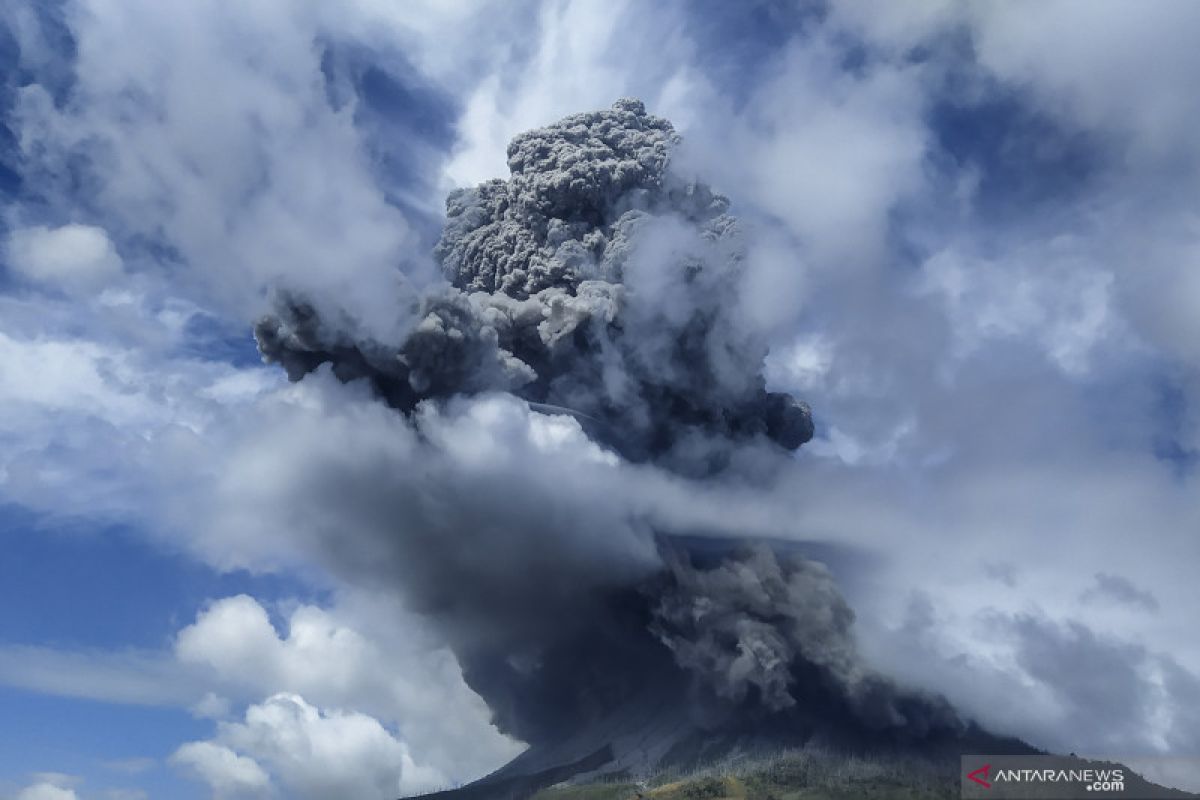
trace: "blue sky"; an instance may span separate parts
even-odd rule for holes
[[[365,471],[368,454],[405,466],[403,423],[359,391],[315,374],[295,385],[257,358],[250,327],[278,291],[306,292],[383,340],[401,330],[400,298],[439,279],[430,257],[448,190],[506,174],[505,144],[518,132],[636,95],[683,134],[678,160],[728,195],[755,235],[746,297],[772,338],[768,380],[812,403],[818,429],[783,492],[744,509],[747,530],[830,541],[874,553],[876,566],[847,585],[865,653],[890,675],[940,692],[988,725],[1051,749],[1104,753],[1200,755],[1200,644],[1190,610],[1200,606],[1194,571],[1200,552],[1200,233],[1196,5],[1184,2],[1003,4],[509,2],[270,1],[255,4],[16,0],[0,10],[0,791],[4,800],[387,796],[470,780],[509,759],[522,745],[496,731],[436,631],[387,587],[337,568],[324,546],[331,522],[305,502],[305,490]],[[361,543],[349,522],[339,546]]]

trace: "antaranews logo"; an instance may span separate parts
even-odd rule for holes
[[[967,773],[967,778],[972,781],[986,788],[991,788],[991,784],[988,779],[991,767],[990,763],[985,765],[973,771]]]
[[[1008,798],[1044,798],[1051,800],[1058,798],[1088,800],[1101,797],[1142,798],[1149,800],[1172,797],[1195,797],[1188,794],[1153,784],[1139,777],[1122,764],[1110,761],[1092,761],[1071,756],[1023,756],[975,755],[962,757],[962,798],[987,798],[991,800],[1004,800]]]

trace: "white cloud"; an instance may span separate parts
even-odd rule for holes
[[[363,747],[376,747],[379,734],[389,727],[387,752],[397,756],[396,765],[404,763],[406,786],[422,787],[472,779],[493,770],[517,754],[523,746],[496,732],[484,703],[467,687],[454,657],[393,599],[350,593],[341,605],[329,608],[291,603],[283,634],[277,634],[263,605],[244,595],[221,599],[199,613],[195,622],[179,632],[173,651],[75,651],[7,644],[0,649],[0,684],[39,692],[116,703],[187,708],[200,717],[226,721],[232,711],[281,692],[306,697],[324,709],[336,709],[337,724],[314,723],[319,733],[344,726],[365,737]],[[245,776],[254,770],[227,754],[208,748],[184,750],[176,761],[202,771]],[[266,749],[251,754],[271,770],[290,757],[282,750],[290,740],[282,738],[264,761]],[[137,759],[106,766],[133,775],[154,763]],[[461,747],[464,740],[473,743],[468,752]]]
[[[806,393],[820,386],[825,380],[831,368],[833,355],[829,343],[816,334],[798,338],[787,345],[774,348],[769,355],[766,362],[766,376],[769,384],[775,386],[785,386],[795,391]]]
[[[0,333],[0,395],[7,404],[35,407],[53,413],[65,412],[98,417],[117,426],[151,425],[164,423],[163,417],[136,384],[139,374],[130,362],[132,354],[86,340],[16,339]]]
[[[947,317],[954,330],[954,352],[958,358],[966,357],[988,338],[1009,339],[1027,338],[1064,372],[1083,375],[1089,371],[1089,354],[1106,339],[1124,332],[1117,319],[1112,297],[1113,275],[1102,266],[1075,251],[1075,242],[1057,240],[1005,254],[1002,262],[978,259],[952,249],[939,252],[923,265],[924,288],[942,299]]]
[[[6,644],[0,646],[0,684],[43,693],[126,704],[171,706],[186,705],[197,695],[201,684],[158,654],[132,651],[66,651],[50,647]]]
[[[172,763],[192,773],[212,788],[215,800],[223,800],[237,798],[252,798],[269,796],[271,787],[270,778],[254,759],[236,753],[227,747],[203,741],[187,743],[178,748],[170,759]]]
[[[1188,80],[1200,64],[1190,33],[1200,20],[1200,10],[1190,3],[1108,4],[1101,6],[1082,0],[1051,0],[1028,7],[1009,4],[965,4],[935,0],[915,7],[891,6],[882,10],[872,3],[853,0],[833,7],[833,21],[865,37],[868,42],[896,55],[934,44],[953,30],[969,34],[978,63],[1014,89],[1032,92],[1042,109],[1078,128],[1117,136],[1135,159],[1168,160],[1182,156],[1196,168],[1194,142],[1186,135],[1200,117],[1200,106]]]
[[[937,54],[953,30],[971,38],[975,60],[968,74],[976,81],[994,81],[1009,100],[1054,126],[1071,142],[1068,154],[1094,160],[1084,194],[1075,197],[1057,183],[1072,180],[1059,174],[1044,176],[1047,191],[1062,190],[1061,200],[1026,217],[1015,198],[1009,211],[1018,222],[1001,230],[984,218],[952,220],[945,212],[937,221],[942,235],[959,239],[939,257],[964,262],[979,261],[959,245],[968,238],[992,260],[1007,261],[997,274],[1010,291],[991,283],[983,294],[997,292],[1001,304],[1015,300],[1014,289],[1029,298],[1063,290],[1063,248],[1074,249],[1075,290],[1098,313],[1103,304],[1108,310],[1088,321],[1064,306],[1044,321],[1075,328],[1066,334],[1080,340],[1089,337],[1088,326],[1132,323],[1130,330],[1118,332],[1162,348],[1168,357],[1196,363],[1198,289],[1196,285],[1199,207],[1193,191],[1200,160],[1193,132],[1200,119],[1200,104],[1188,78],[1200,65],[1188,32],[1196,26],[1200,10],[1192,4],[1163,2],[1136,7],[1092,4],[1075,0],[1055,0],[1030,7],[926,3],[919,14],[906,9],[877,14],[865,3],[838,4],[833,19],[864,38],[867,44],[893,54],[927,48]],[[1046,158],[1036,142],[1018,143],[1005,134],[1001,163],[990,167],[997,172],[1026,168],[1014,156]],[[986,86],[977,85],[957,102],[968,104],[993,97]],[[1080,366],[1080,352],[1070,344],[1059,350],[1059,360]],[[1103,281],[1108,281],[1104,304],[1096,299]],[[930,81],[925,91],[934,92],[939,84]],[[977,304],[969,305],[965,315],[975,314]]]
[[[573,112],[607,108],[619,97],[634,95],[644,100],[652,113],[668,115],[680,123],[690,116],[688,93],[697,79],[690,69],[690,45],[680,33],[673,6],[663,4],[654,15],[628,0],[554,0],[539,5],[534,35],[512,42],[507,51],[494,55],[496,68],[485,74],[469,94],[459,125],[459,142],[445,172],[451,184],[461,186],[508,175],[506,156],[507,142],[519,132],[550,123]],[[519,63],[520,70],[501,67]]]
[[[496,732],[480,699],[467,688],[455,660],[408,614],[389,602],[358,600],[340,610],[301,605],[291,611],[284,634],[277,634],[264,608],[249,596],[238,596],[215,602],[177,636],[174,655],[182,664],[206,667],[226,695],[255,699],[278,692],[298,694],[325,708],[336,708],[384,719],[399,730],[414,774],[436,774],[459,780],[488,772],[516,754],[521,746]],[[458,743],[469,740],[473,745],[470,752],[463,752]]]
[[[75,776],[58,773],[36,773],[31,776],[33,783],[19,791],[13,800],[78,800],[78,796],[73,787],[81,781]]]
[[[74,292],[96,290],[114,281],[122,272],[123,262],[103,228],[77,224],[69,224],[53,229],[42,226],[13,230],[9,235],[7,246],[8,263],[21,275],[31,280]]]
[[[1141,156],[1160,157],[1179,152],[1180,146],[1194,153],[1194,143],[1183,135],[1200,120],[1200,105],[1187,77],[1200,67],[1200,59],[1190,33],[1200,21],[1200,9],[1189,3],[1152,3],[1133,7],[1117,4],[1100,8],[1079,0],[1054,0],[1028,9],[1011,6],[973,7],[980,61],[1002,77],[1035,90],[1047,107],[1088,127],[1118,129],[1130,138],[1134,152]]]
[[[363,323],[390,330],[401,295],[399,265],[421,262],[407,219],[386,201],[354,124],[352,107],[333,109],[325,93],[319,40],[326,35],[317,4],[272,1],[234,10],[214,1],[176,7],[154,2],[121,3],[93,0],[68,7],[67,19],[77,46],[72,103],[58,106],[38,84],[21,89],[18,116],[29,178],[59,205],[72,206],[78,186],[60,184],[68,163],[87,163],[92,207],[102,209],[105,228],[119,241],[153,242],[166,254],[146,265],[181,292],[246,323],[264,310],[263,292],[280,285],[311,290],[318,299],[338,297]]]
[[[815,264],[851,270],[864,268],[863,259],[877,260],[883,251],[889,214],[900,200],[922,187],[921,163],[925,153],[927,134],[920,118],[922,101],[919,69],[896,67],[875,68],[861,75],[844,74],[838,66],[839,52],[830,44],[818,41],[791,44],[773,81],[757,88],[753,99],[756,124],[743,134],[742,150],[750,156],[746,164],[748,184],[730,175],[730,191],[741,189],[770,213],[786,222],[811,254]]]
[[[231,703],[229,699],[212,691],[207,691],[201,699],[192,705],[189,709],[193,715],[202,718],[219,719],[227,716],[231,710]]]
[[[504,60],[514,46],[529,35],[530,24],[513,4],[504,0],[413,0],[402,5],[386,0],[350,0],[335,8],[326,4],[315,4],[313,9],[323,29],[367,45],[377,52],[387,53],[397,49],[417,65],[423,74],[455,95],[478,82],[481,76],[494,71],[496,63]]]
[[[39,335],[6,332],[0,323],[0,397],[6,412],[0,420],[0,497],[62,518],[77,515],[143,516],[154,511],[144,492],[147,480],[160,486],[188,479],[181,473],[191,469],[182,461],[164,462],[164,455],[180,452],[194,436],[281,380],[278,375],[261,368],[240,369],[227,364],[184,355],[172,357],[132,342],[55,335],[51,329]]]
[[[298,695],[280,693],[248,708],[243,722],[222,723],[215,742],[195,742],[184,745],[172,759],[191,765],[203,764],[203,775],[217,789],[216,778],[232,782],[228,776],[237,773],[240,784],[266,787],[268,778],[257,763],[266,764],[291,795],[309,800],[338,800],[349,797],[388,799],[445,785],[445,778],[437,771],[415,765],[406,746],[370,716],[354,712],[318,710]]]

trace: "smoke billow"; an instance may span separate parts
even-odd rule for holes
[[[355,336],[353,327],[319,317],[311,303],[284,297],[276,314],[258,323],[255,333],[265,359],[281,363],[294,380],[328,361],[341,379],[369,378],[389,404],[407,413],[421,400],[494,390],[511,392],[531,402],[567,411],[604,432],[607,444],[633,460],[654,459],[694,473],[701,465],[688,451],[699,441],[711,445],[761,436],[792,450],[813,436],[809,407],[786,394],[767,392],[761,369],[767,347],[735,315],[742,245],[726,199],[699,182],[675,176],[668,164],[677,137],[668,121],[648,115],[639,101],[622,100],[609,111],[575,115],[549,127],[517,136],[507,151],[513,177],[454,192],[447,201],[447,223],[435,253],[450,284],[423,297],[415,308],[397,310],[416,320],[404,341],[387,343]]]
[[[673,564],[675,583],[656,600],[652,631],[670,648],[680,666],[694,674],[719,696],[741,704],[752,690],[767,709],[778,712],[803,701],[802,688],[795,685],[791,666],[800,659],[827,671],[843,685],[852,686],[860,669],[850,636],[853,613],[834,586],[829,572],[823,565],[794,556],[781,559],[763,545],[728,558],[716,567],[704,571],[679,563]]]
[[[721,546],[718,557],[698,558],[677,530],[640,518],[636,492],[655,479],[690,484],[696,492],[740,469],[735,453],[752,450],[777,463],[813,436],[810,409],[791,395],[767,391],[763,375],[766,345],[737,301],[743,276],[743,241],[726,198],[671,168],[677,136],[668,121],[647,114],[640,101],[621,100],[608,111],[580,114],[516,137],[507,150],[511,175],[449,196],[446,226],[434,253],[448,281],[396,313],[411,320],[405,335],[387,342],[362,335],[353,320],[324,318],[303,296],[280,295],[276,312],[255,327],[261,352],[296,381],[324,364],[343,382],[365,381],[379,398],[405,416],[406,451],[394,462],[379,461],[339,486],[314,487],[310,500],[344,507],[346,525],[326,545],[347,570],[397,583],[414,606],[440,621],[471,685],[487,701],[500,728],[532,744],[528,768],[585,757],[601,735],[612,742],[647,739],[646,729],[671,718],[669,740],[677,745],[692,732],[740,729],[758,724],[808,735],[825,730],[890,731],[900,737],[959,731],[960,721],[945,704],[901,691],[860,663],[851,634],[853,615],[825,567],[777,547]],[[374,535],[357,561],[345,539]],[[489,450],[463,441],[472,434],[501,444]]]

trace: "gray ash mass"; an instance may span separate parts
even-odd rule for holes
[[[448,199],[446,229],[436,252],[448,279],[464,291],[501,292],[521,299],[555,287],[577,288],[586,279],[620,284],[630,236],[646,213],[679,213],[719,234],[719,221],[726,211],[727,202],[698,184],[673,184],[667,173],[670,153],[678,138],[666,120],[648,115],[640,101],[622,99],[609,111],[574,115],[553,126],[518,135],[507,148],[511,180],[492,180],[472,189],[455,191]]]
[[[672,563],[673,583],[656,596],[651,631],[672,651],[678,664],[696,677],[717,696],[736,704],[744,701],[751,692],[769,711],[781,711],[798,703],[791,666],[801,659],[831,673],[840,685],[852,686],[859,668],[849,630],[855,616],[834,586],[829,571],[822,564],[797,557],[779,558],[768,548],[761,546],[733,555],[709,570],[694,569],[684,556]]]
[[[639,100],[621,100],[608,111],[579,114],[514,138],[507,151],[511,177],[454,192],[447,201],[447,222],[434,254],[449,282],[398,313],[414,320],[402,341],[384,342],[358,335],[345,321],[323,319],[305,298],[282,295],[276,313],[258,322],[255,332],[264,359],[282,364],[293,381],[328,361],[341,380],[368,378],[389,404],[408,413],[423,399],[498,390],[571,413],[606,430],[607,444],[632,460],[654,460],[694,473],[712,462],[679,453],[705,446],[712,454],[731,442],[760,436],[793,450],[812,437],[810,408],[790,395],[766,391],[762,369],[767,346],[736,313],[743,244],[727,200],[700,182],[677,176],[669,166],[677,136],[668,121],[647,114]]]
[[[581,737],[588,739],[597,726],[612,725],[610,717],[644,705],[674,704],[683,730],[717,730],[750,722],[806,720],[796,731],[826,733],[834,729],[859,730],[897,741],[919,740],[931,734],[949,735],[966,727],[945,701],[902,690],[861,663],[852,635],[853,615],[824,565],[807,559],[786,543],[707,539],[707,557],[694,558],[690,537],[661,537],[658,544],[666,565],[657,575],[633,585],[598,592],[589,611],[561,624],[538,645],[536,660],[513,659],[508,649],[461,650],[466,678],[490,704],[502,729],[531,744],[546,746]],[[813,711],[836,708],[835,726]]]
[[[468,681],[490,705],[501,728],[530,743],[530,748],[498,771],[466,787],[432,796],[450,798],[522,798],[563,779],[583,782],[709,767],[724,759],[769,756],[791,748],[813,747],[828,753],[877,753],[956,764],[963,752],[1036,753],[1020,740],[994,736],[959,716],[944,699],[897,686],[862,663],[851,636],[853,616],[824,566],[804,557],[793,543],[665,537],[659,541],[666,566],[660,574],[640,585],[602,595],[591,613],[544,642],[537,667],[507,661],[501,651],[459,652]]]

